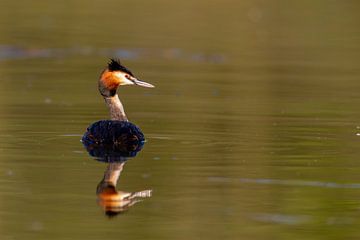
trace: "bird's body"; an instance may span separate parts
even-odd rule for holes
[[[87,130],[82,139],[83,142],[89,144],[94,144],[107,146],[112,145],[130,144],[133,143],[142,142],[146,139],[143,134],[139,128],[134,124],[130,122],[126,121],[114,120],[100,120],[90,125]]]
[[[154,87],[153,85],[136,79],[130,70],[121,65],[118,60],[111,59],[111,60],[106,69],[102,73],[99,80],[99,90],[105,101],[109,109],[111,120],[104,120],[98,121],[90,125],[83,136],[82,141],[86,147],[91,146],[99,146],[131,150],[142,144],[145,140],[144,136],[140,129],[134,124],[128,121],[122,104],[119,97],[116,93],[117,89],[120,85],[137,85],[145,87]]]

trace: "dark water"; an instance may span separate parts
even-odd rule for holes
[[[316,239],[358,239],[360,235],[360,147],[360,77],[359,16],[360,4],[356,1],[199,1],[195,2],[141,1],[79,1],[56,2],[2,1],[0,12],[0,237],[5,240],[20,239]],[[156,85],[155,89],[124,87],[118,91],[130,120],[141,127],[147,138],[144,148],[124,165],[117,186],[118,191],[133,192],[152,189],[152,196],[128,208],[126,212],[110,219],[105,215],[95,191],[109,165],[90,157],[79,140],[89,123],[108,117],[107,109],[97,91],[97,77],[110,57],[119,57],[138,77]]]

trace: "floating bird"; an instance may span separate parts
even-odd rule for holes
[[[145,139],[143,134],[139,128],[134,124],[128,121],[122,104],[117,94],[117,90],[119,86],[128,85],[135,85],[149,88],[153,88],[154,86],[138,79],[134,75],[129,69],[122,65],[119,60],[110,59],[107,68],[102,72],[98,82],[98,88],[100,93],[103,97],[109,109],[111,120],[101,120],[94,123],[89,126],[82,139],[83,144],[87,147],[106,146],[113,148],[117,148],[121,149],[125,152],[136,151],[137,148],[141,147]]]

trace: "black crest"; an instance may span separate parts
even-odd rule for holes
[[[119,59],[110,59],[110,63],[109,61],[108,66],[109,71],[121,71],[126,73],[132,76],[134,76],[130,70],[124,66],[122,65],[121,64]]]

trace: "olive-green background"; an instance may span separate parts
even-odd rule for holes
[[[15,1],[3,0],[0,5],[0,239],[246,239],[358,239],[360,235],[360,167],[359,159],[360,107],[360,3],[356,1],[307,0],[221,1]],[[95,190],[107,165],[90,158],[80,142],[81,136],[90,123],[108,117],[107,109],[97,91],[97,78],[110,57],[117,57],[140,78],[156,85],[155,90],[124,86],[118,91],[130,120],[140,126],[147,138],[147,143],[137,157],[128,161],[118,184],[118,188],[127,192],[153,188],[153,197],[135,205],[124,214],[109,220],[97,205]]]

